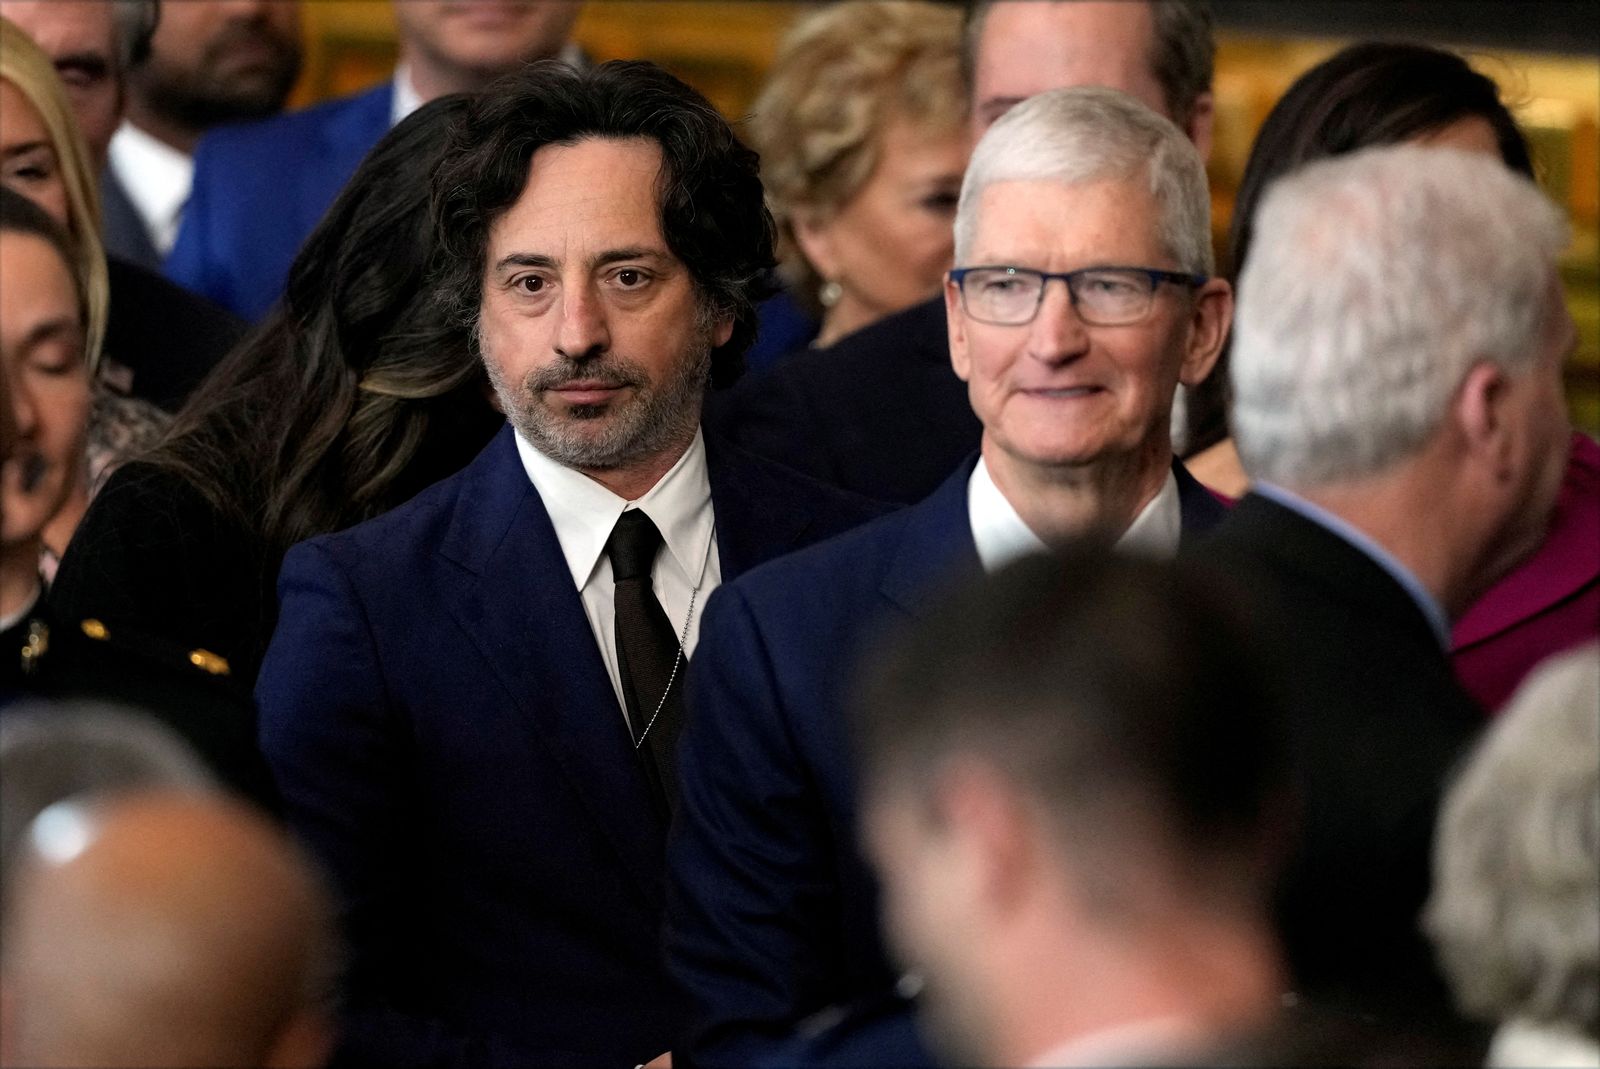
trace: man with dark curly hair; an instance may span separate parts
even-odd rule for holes
[[[346,983],[348,1052],[370,1064],[632,1065],[667,1051],[682,1024],[659,948],[666,827],[678,801],[674,754],[686,669],[708,594],[755,564],[865,519],[878,508],[701,436],[698,419],[706,384],[734,376],[753,329],[756,288],[772,261],[773,224],[764,207],[756,160],[702,96],[649,63],[613,63],[586,73],[552,62],[529,66],[473,103],[434,179],[442,294],[474,339],[510,424],[467,469],[379,519],[291,550],[280,578],[281,616],[258,686],[264,745],[295,827],[335,874],[353,955]]]

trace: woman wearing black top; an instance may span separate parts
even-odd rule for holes
[[[432,101],[394,128],[365,159],[294,262],[284,298],[267,320],[214,370],[190,398],[153,451],[118,470],[95,500],[64,557],[50,600],[58,621],[92,621],[123,638],[180,654],[249,692],[276,619],[275,577],[286,550],[297,541],[360,522],[391,508],[468,463],[503,423],[466,337],[440,314],[425,285],[434,246],[429,210],[429,177],[466,102],[459,96]]]

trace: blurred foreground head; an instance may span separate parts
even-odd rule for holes
[[[1279,983],[1278,955],[1265,914],[1281,845],[1285,759],[1266,685],[1236,634],[1226,597],[1205,578],[1152,562],[1088,554],[1025,560],[958,592],[877,661],[859,702],[856,723],[868,840],[884,886],[890,936],[905,965],[923,972],[930,1023],[962,1064],[1034,1064],[1090,1033],[1170,1019],[1179,1026],[1112,1053],[1106,1064],[1171,1059],[1252,1024],[1274,1005]]]
[[[331,924],[327,896],[306,863],[274,827],[248,809],[222,800],[181,794],[149,794],[103,803],[64,803],[41,814],[31,828],[0,950],[0,978],[3,982],[5,1064],[24,1066],[314,1066],[324,1061],[330,1037],[322,1003],[330,971]]]

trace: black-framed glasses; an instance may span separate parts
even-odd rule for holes
[[[975,320],[996,325],[1024,325],[1035,319],[1049,281],[1058,279],[1066,283],[1076,315],[1086,323],[1103,327],[1138,323],[1149,314],[1157,287],[1164,282],[1196,288],[1208,282],[1208,275],[1139,267],[1093,267],[1060,274],[1010,266],[975,266],[950,270],[948,278],[959,290],[964,311]]]

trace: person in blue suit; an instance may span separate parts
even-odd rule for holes
[[[260,320],[279,297],[295,254],[363,157],[394,124],[427,101],[452,92],[477,92],[510,69],[562,53],[579,10],[579,0],[549,0],[471,7],[435,0],[408,0],[394,5],[400,59],[393,79],[367,91],[257,123],[223,126],[205,135],[195,153],[193,185],[176,240],[163,268],[171,279],[251,321]]]
[[[667,1052],[685,1023],[659,948],[667,829],[678,800],[673,751],[683,714],[685,661],[696,656],[701,611],[713,588],[762,562],[880,514],[884,509],[702,436],[698,422],[704,388],[732,377],[753,330],[760,279],[773,262],[774,225],[764,206],[756,158],[701,95],[649,63],[612,63],[585,73],[554,61],[531,65],[474,103],[436,174],[441,289],[471,332],[510,424],[465,470],[377,520],[293,548],[280,575],[281,617],[257,685],[262,741],[292,825],[327,866],[339,890],[352,961],[345,982],[345,1051],[355,1064],[633,1065]]]
[[[965,574],[996,570],[1014,557],[1081,538],[1163,557],[1220,520],[1226,507],[1173,460],[1169,414],[1177,384],[1201,381],[1219,354],[1232,314],[1231,290],[1212,273],[1208,191],[1201,156],[1176,125],[1116,90],[1079,88],[1041,93],[998,120],[979,143],[965,176],[955,224],[957,268],[947,276],[944,295],[952,365],[983,428],[980,449],[925,501],[741,577],[713,596],[690,678],[691,717],[680,758],[682,802],[671,851],[667,948],[671,967],[695,1005],[687,1051],[702,1068],[752,1064],[812,1015],[841,1006],[844,1034],[812,1022],[810,1051],[786,1051],[777,1061],[906,1065],[923,1060],[902,1014],[882,1010],[881,996],[895,980],[880,943],[875,886],[858,847],[856,798],[842,703],[864,650],[885,623],[923,615],[942,586]],[[854,1013],[859,999],[877,1007],[865,1017]]]

